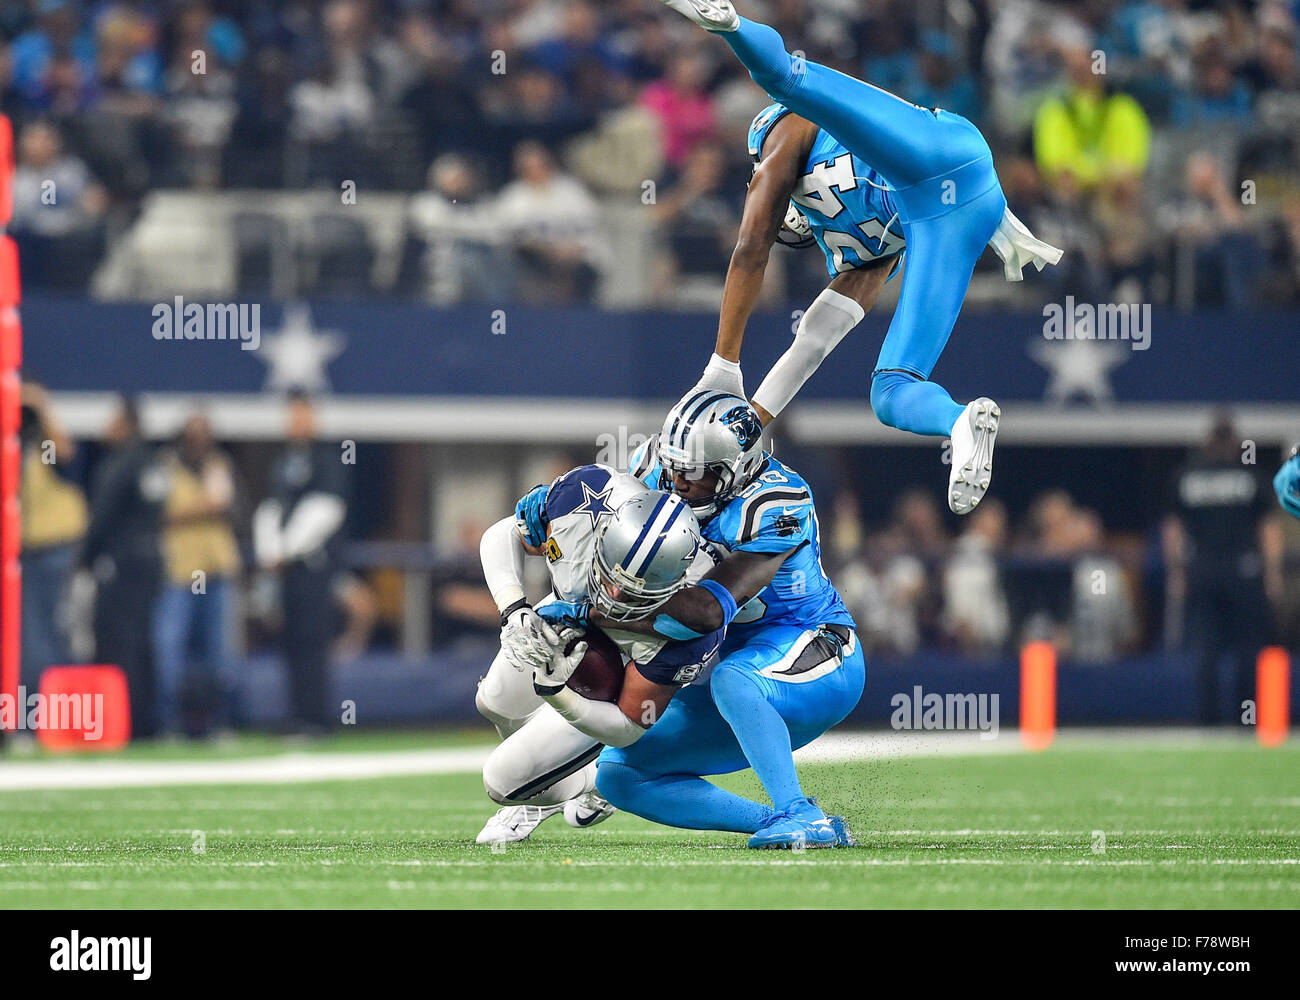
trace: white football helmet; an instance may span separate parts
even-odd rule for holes
[[[594,552],[589,571],[588,595],[595,609],[612,621],[627,621],[645,617],[662,605],[681,587],[702,543],[698,521],[682,498],[668,492],[648,490],[622,503],[596,530]]]
[[[792,248],[803,248],[814,245],[816,241],[812,233],[810,221],[794,202],[790,200],[782,225],[777,234],[777,242]]]
[[[716,390],[704,389],[690,393],[670,410],[657,441],[657,455],[662,468],[661,489],[673,490],[673,475],[680,474],[693,481],[711,473],[716,477],[716,486],[709,496],[687,501],[701,522],[713,516],[751,482],[764,460],[761,419],[753,408],[744,398]]]

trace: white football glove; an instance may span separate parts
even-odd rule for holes
[[[514,669],[521,672],[532,671],[536,665],[544,665],[549,662],[553,649],[560,641],[552,627],[535,612],[533,608],[524,602],[506,610],[502,618],[501,640],[501,652],[507,663]]]
[[[589,644],[585,641],[577,641],[569,654],[564,652],[570,641],[584,634],[580,630],[565,628],[559,632],[557,645],[553,647],[551,654],[545,663],[535,663],[533,669],[533,680],[535,692],[542,696],[554,695],[562,689],[579,665],[586,653]]]
[[[743,398],[747,398],[744,393],[743,377],[739,363],[727,361],[714,353],[696,385],[684,396],[683,400],[700,391],[708,389],[730,393]]]

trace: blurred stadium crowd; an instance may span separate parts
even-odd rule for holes
[[[266,292],[277,256],[329,258],[325,282],[292,284],[291,293],[400,296],[445,300],[707,304],[717,298],[747,180],[746,127],[766,100],[722,46],[645,0],[322,0],[171,2],[156,0],[6,0],[0,4],[0,106],[20,130],[14,233],[22,242],[27,287],[90,288],[96,269],[149,223],[152,193],[190,191],[192,215],[208,193],[254,189],[338,191],[350,181],[358,194],[351,214],[324,211],[299,227],[272,210],[223,216],[237,261],[231,296]],[[977,281],[970,298],[1005,304],[1012,293],[1046,301],[1069,291],[1095,301],[1173,302],[1185,306],[1300,302],[1300,3],[1220,0],[819,0],[752,0],[751,7],[808,55],[925,105],[941,105],[975,120],[991,140],[1011,207],[1044,239],[1067,250],[1064,265],[1021,287]],[[366,195],[401,193],[398,260],[378,269]],[[825,283],[820,254],[782,255],[772,295],[802,299]],[[171,294],[169,289],[124,290],[105,279],[100,294]],[[635,279],[637,291],[613,296],[608,290]]]

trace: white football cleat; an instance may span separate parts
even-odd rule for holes
[[[476,838],[476,844],[501,844],[525,841],[543,821],[564,809],[564,805],[542,806],[519,805],[502,807],[495,815],[490,818]]]
[[[733,5],[727,0],[660,0],[667,6],[679,12],[701,27],[713,31],[735,31],[739,25],[739,17]]]
[[[566,801],[563,807],[565,820],[572,827],[583,828],[595,825],[607,819],[617,811],[615,807],[593,790]]]
[[[994,401],[986,397],[980,397],[967,405],[951,431],[951,468],[948,493],[948,505],[955,514],[966,514],[974,510],[987,492],[991,479],[993,450],[1000,420],[1000,409]]]

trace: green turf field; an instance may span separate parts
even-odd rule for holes
[[[571,830],[555,817],[528,842],[496,853],[471,841],[492,808],[473,773],[294,784],[0,791],[0,899],[6,907],[1185,907],[1300,907],[1300,747],[1266,751],[1242,741],[1151,743],[1118,734],[1082,742],[1063,739],[1047,753],[916,757],[804,766],[805,785],[833,810],[846,813],[862,841],[858,849],[790,854],[746,851],[741,837],[669,830],[622,814],[589,831]],[[463,738],[404,735],[354,738],[347,746],[360,752],[464,744]],[[221,750],[139,751],[134,756],[239,760],[278,749],[270,741]],[[727,780],[738,791],[759,795],[751,775]]]

